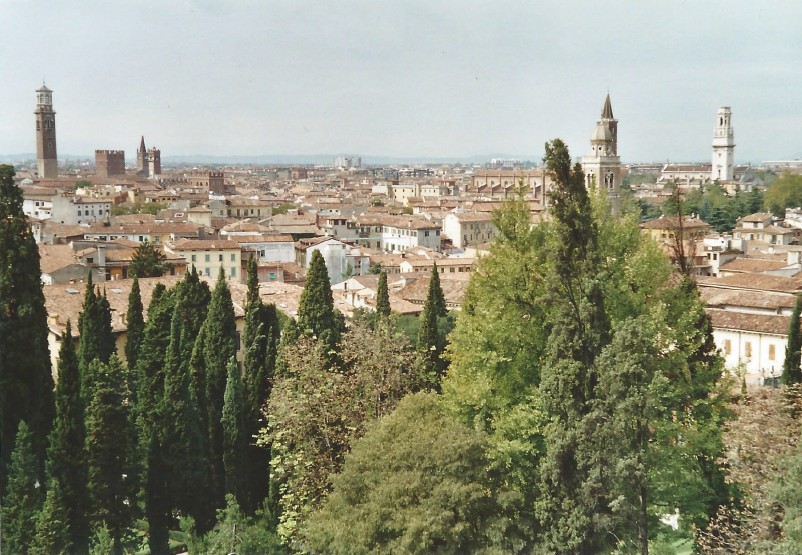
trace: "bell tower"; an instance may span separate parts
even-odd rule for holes
[[[56,138],[55,113],[52,103],[52,91],[43,84],[37,91],[37,103],[35,112],[36,122],[37,164],[39,177],[45,179],[56,179],[58,175],[58,168]]]
[[[734,179],[734,132],[731,122],[731,110],[729,106],[719,108],[717,116],[716,126],[714,131],[711,176],[711,180],[717,180],[726,181]]]
[[[618,122],[613,115],[609,93],[605,100],[600,118],[597,122],[591,137],[591,154],[582,158],[582,165],[587,188],[596,187],[606,190],[613,214],[618,216],[620,212],[620,181],[622,176],[620,158],[617,153],[617,126]]]

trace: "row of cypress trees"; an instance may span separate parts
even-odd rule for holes
[[[76,344],[69,321],[61,346],[55,400],[55,420],[47,451],[46,487],[40,487],[32,434],[24,419],[20,425],[9,472],[13,480],[3,507],[4,520],[18,522],[18,531],[4,534],[4,548],[13,553],[88,553],[92,533],[105,528],[119,553],[135,520],[143,507],[151,553],[168,553],[168,530],[177,528],[176,516],[192,517],[198,535],[210,530],[228,492],[234,495],[246,514],[252,514],[264,501],[268,494],[269,450],[252,445],[251,438],[262,425],[261,408],[265,404],[276,356],[279,328],[275,306],[260,302],[254,264],[250,265],[246,308],[244,377],[236,361],[238,335],[230,292],[222,275],[211,293],[193,269],[171,290],[156,284],[145,325],[138,282],[135,278],[129,300],[127,366],[117,358],[108,300],[89,280],[79,321],[80,349]]]

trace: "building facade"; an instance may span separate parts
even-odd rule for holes
[[[52,102],[52,91],[43,84],[41,88],[37,90],[37,103],[35,112],[36,120],[37,165],[39,177],[45,179],[56,179],[58,175],[58,168],[56,138],[55,113]]]

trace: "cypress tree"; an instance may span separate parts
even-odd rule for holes
[[[121,363],[114,355],[108,364],[95,359],[89,371],[97,378],[96,386],[86,413],[87,486],[90,498],[90,512],[91,524],[99,526],[106,524],[114,541],[116,555],[122,553],[122,534],[132,525],[135,514],[136,476],[134,457],[135,432],[130,417]]]
[[[44,481],[44,468],[45,452],[54,414],[53,381],[48,342],[47,319],[42,289],[39,253],[27,219],[23,212],[23,197],[21,189],[14,184],[14,168],[10,165],[0,165],[0,496],[5,492],[5,481],[19,421],[24,420],[30,428],[33,448],[40,465],[38,470],[40,481]]]
[[[228,363],[236,354],[236,327],[234,311],[229,288],[221,271],[212,294],[207,315],[197,341],[195,356],[196,364],[202,368],[205,382],[205,399],[207,434],[209,444],[208,457],[211,473],[211,491],[213,492],[216,508],[222,507],[224,502],[223,434],[221,422]],[[196,375],[200,373],[197,369],[193,368]]]
[[[152,555],[166,555],[170,554],[169,547],[170,503],[168,497],[167,470],[158,431],[155,427],[151,427],[147,437],[146,464],[144,483],[144,494],[145,516],[148,526],[148,545]],[[202,487],[199,483],[198,487]]]
[[[170,505],[184,515],[192,515],[197,522],[206,522],[213,517],[213,500],[209,498],[208,489],[197,487],[202,483],[208,483],[210,478],[208,464],[205,457],[204,434],[197,401],[192,386],[188,360],[181,354],[185,342],[182,315],[185,302],[186,289],[180,289],[171,324],[171,336],[165,359],[164,393],[160,414],[162,448]]]
[[[386,272],[381,271],[379,275],[377,293],[376,312],[381,317],[389,317],[391,312]],[[438,278],[438,285],[439,283],[439,276]]]
[[[60,497],[49,500],[54,506],[50,509],[55,511],[55,504],[62,504],[68,527],[70,543],[77,553],[86,553],[88,546],[89,530],[87,518],[88,506],[87,476],[84,451],[85,437],[84,404],[82,400],[78,359],[72,334],[70,321],[68,321],[59,354],[58,377],[55,394],[56,416],[48,450],[47,472],[49,477],[48,484],[57,485]]]
[[[568,149],[560,139],[546,144],[546,164],[556,183],[551,199],[555,242],[549,251],[557,278],[552,285],[551,300],[554,318],[540,390],[551,419],[545,430],[547,452],[541,468],[544,486],[540,506],[546,529],[545,538],[549,548],[557,553],[572,554],[599,552],[603,547],[599,542],[611,541],[596,528],[610,505],[591,474],[593,463],[593,428],[583,424],[595,401],[598,372],[595,362],[603,347],[609,343],[610,325],[605,309],[597,228],[581,165],[572,166]]]
[[[32,435],[26,423],[21,420],[18,426],[18,432],[15,439],[15,447],[10,460],[7,489],[0,511],[3,523],[2,548],[3,553],[24,553],[31,544],[35,533],[37,515],[42,503],[41,492],[38,480],[38,462],[32,448]]]
[[[58,481],[52,479],[48,485],[46,497],[42,509],[38,515],[35,535],[28,555],[62,555],[66,553],[82,554],[87,552],[86,549],[82,550],[75,548],[71,541],[69,518],[67,506],[68,502],[65,498]]]
[[[242,388],[240,373],[234,358],[228,364],[227,378],[222,415],[223,445],[223,459],[225,474],[225,493],[234,495],[238,499],[245,499],[244,468],[244,458],[246,442],[244,424],[244,410]]]
[[[447,315],[447,307],[440,281],[439,274],[436,262],[434,262],[432,268],[427,296],[427,298],[432,298],[433,307],[435,311],[436,317],[443,317]]]
[[[788,385],[802,383],[802,331],[800,331],[800,314],[802,311],[802,296],[797,296],[789,326],[786,352],[781,380],[783,384]]]
[[[144,339],[145,326],[144,319],[144,308],[142,302],[138,278],[134,277],[128,299],[128,305],[126,317],[127,328],[126,336],[125,355],[130,376],[135,372],[139,350]],[[135,386],[131,391],[135,398],[136,395]]]
[[[150,427],[155,425],[157,414],[164,392],[164,366],[165,354],[169,345],[170,337],[170,328],[173,310],[173,295],[165,290],[163,284],[156,284],[148,311],[148,319],[145,329],[145,335],[139,353],[137,363],[137,416],[142,434],[143,445],[147,445],[150,435]]]
[[[313,253],[307,273],[306,283],[300,299],[297,324],[299,329],[302,333],[318,337],[328,351],[334,350],[339,340],[341,329],[340,319],[336,316],[330,282],[325,262],[320,252],[316,250]]]
[[[243,339],[243,358],[244,438],[246,444],[243,474],[245,495],[240,495],[240,505],[247,514],[254,514],[268,494],[270,454],[269,448],[257,445],[254,439],[265,424],[262,411],[269,397],[275,370],[279,332],[279,324],[275,304],[264,305],[259,295],[256,262],[252,257],[248,265],[248,288]]]
[[[441,357],[444,347],[444,343],[437,326],[438,308],[439,302],[436,288],[432,287],[431,282],[421,315],[417,341],[417,350],[425,373],[427,373],[436,390],[439,390],[441,381],[445,368],[445,362]]]
[[[92,373],[92,364],[96,359],[107,364],[110,358],[116,351],[115,339],[112,332],[110,307],[107,299],[104,294],[99,294],[93,285],[92,276],[90,271],[87,281],[83,307],[79,317],[79,332],[80,340],[79,363],[81,374],[81,389],[85,404],[88,404],[92,396],[98,377]]]

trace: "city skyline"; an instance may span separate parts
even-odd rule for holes
[[[735,164],[802,157],[802,105],[798,93],[802,79],[796,63],[802,50],[802,37],[794,30],[802,20],[802,6],[792,2],[651,3],[648,7],[625,2],[560,4],[413,2],[382,4],[360,1],[323,5],[306,2],[147,2],[133,11],[124,3],[91,3],[79,7],[10,1],[1,10],[16,22],[0,49],[12,77],[0,91],[0,103],[4,108],[0,154],[34,153],[34,92],[45,78],[57,113],[59,153],[88,156],[96,149],[124,149],[131,159],[143,133],[148,144],[160,148],[165,157],[203,155],[226,157],[359,155],[363,157],[463,159],[480,156],[507,156],[538,161],[545,141],[561,136],[576,157],[589,153],[592,128],[608,91],[619,126],[622,161],[709,161],[717,109],[730,105],[735,136]],[[30,21],[38,21],[37,43],[30,41]]]

